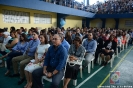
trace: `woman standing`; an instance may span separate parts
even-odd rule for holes
[[[40,35],[40,41],[41,43],[37,48],[35,55],[35,59],[34,60],[30,60],[32,61],[25,67],[25,75],[27,80],[27,84],[26,84],[25,88],[31,88],[32,84],[32,73],[34,70],[43,67],[40,65],[42,65],[45,55],[47,51],[50,46],[48,43],[47,36],[48,35]]]

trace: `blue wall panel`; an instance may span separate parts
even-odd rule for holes
[[[126,13],[124,14],[97,14],[92,18],[133,18],[133,13]]]

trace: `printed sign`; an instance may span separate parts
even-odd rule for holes
[[[110,72],[110,84],[116,84],[120,83],[120,79],[119,81],[120,77],[120,72],[118,71],[114,72]]]

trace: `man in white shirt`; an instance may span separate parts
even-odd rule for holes
[[[5,46],[11,38],[10,33],[8,32],[4,32],[3,35],[4,35],[4,39],[2,44],[0,48],[1,51],[4,51],[5,50]]]
[[[11,33],[7,32],[2,33],[4,34],[4,39],[3,44],[5,44],[6,45],[11,38],[10,34]]]

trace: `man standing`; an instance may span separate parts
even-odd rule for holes
[[[43,88],[43,86],[41,80],[42,76],[44,75],[49,78],[52,78],[52,82],[50,86],[50,88],[58,88],[58,86],[61,80],[64,75],[64,69],[66,64],[67,56],[67,54],[68,56],[67,51],[64,46],[63,47],[61,43],[62,41],[61,36],[59,34],[55,34],[53,37],[53,45],[49,48],[45,58],[44,65],[43,67],[38,69],[34,71],[33,71],[32,75],[33,79],[32,88]]]
[[[24,69],[27,63],[28,64],[32,58],[33,59],[34,59],[34,55],[37,47],[40,43],[40,40],[38,38],[39,33],[37,31],[33,31],[33,35],[32,33],[33,36],[33,40],[30,41],[29,44],[28,48],[25,53],[24,55],[15,57],[12,59],[14,74],[10,76],[13,77],[19,76],[18,68],[19,66],[18,67],[18,62],[20,62],[20,81],[19,79],[18,84],[19,86],[22,82],[23,84],[24,78]]]

